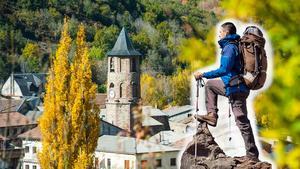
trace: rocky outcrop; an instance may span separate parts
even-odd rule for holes
[[[208,128],[206,123],[201,123],[198,127],[197,133],[194,137],[193,141],[189,143],[184,152],[181,159],[181,165],[180,169],[272,169],[271,164],[252,159],[240,157],[232,157],[226,156],[223,151],[215,141]],[[195,141],[196,143],[197,151],[197,156],[195,156]]]

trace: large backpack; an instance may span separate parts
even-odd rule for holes
[[[244,34],[238,43],[239,49],[239,54],[242,66],[242,71],[241,69],[242,74],[233,77],[230,81],[230,85],[235,85],[239,84],[243,81],[248,87],[248,88],[252,90],[256,90],[262,88],[266,80],[267,63],[267,59],[265,50],[264,48],[265,44],[265,40],[262,33],[258,28],[254,26],[251,26],[246,28]]]

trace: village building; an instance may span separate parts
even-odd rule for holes
[[[178,153],[180,149],[162,145],[157,144],[144,140],[137,140],[136,138],[115,136],[103,136],[98,139],[98,145],[95,154],[96,160],[96,165],[100,168],[128,169],[133,169],[142,168],[146,166],[149,168],[161,169],[164,168],[176,169],[176,162]],[[108,144],[111,146],[106,146]]]
[[[170,121],[177,122],[186,118],[191,117],[195,110],[193,107],[194,106],[189,105],[185,105],[183,106],[176,106],[170,107],[161,111],[165,112],[164,113],[168,115]]]
[[[21,165],[23,169],[40,169],[37,156],[38,151],[41,150],[42,147],[41,140],[42,139],[39,127],[36,127],[18,136],[18,138],[20,138],[22,143],[22,147],[24,151],[24,156],[20,161],[20,167]]]
[[[16,145],[12,144],[10,138],[5,137],[1,135],[0,136],[0,168],[3,169],[20,168],[19,160],[23,157],[24,153],[22,147],[14,146]]]
[[[20,142],[17,138],[19,134],[26,132],[37,126],[37,124],[30,121],[25,116],[18,112],[1,112],[0,115],[0,168],[3,169],[18,168],[20,165],[19,161],[24,155],[24,151]]]
[[[46,74],[44,73],[29,73],[15,74],[13,72],[3,85],[1,91],[1,95],[5,97],[9,97],[17,99],[25,97],[40,96],[45,92]]]
[[[0,97],[0,112],[18,112],[22,114],[26,114],[28,111],[33,110],[34,105],[33,104],[35,103],[31,103],[32,99],[30,98],[27,100],[26,98],[22,98],[15,100],[17,99],[11,99]]]
[[[7,138],[11,138],[13,139],[17,137],[18,135],[31,129],[37,126],[37,123],[33,123],[26,118],[27,117],[17,112],[7,112],[5,113],[0,113],[0,135],[1,135]]]
[[[123,28],[119,35],[115,44],[112,50],[107,53],[108,61],[107,89],[106,115],[106,121],[128,131],[133,131],[133,116],[132,111],[133,107],[137,105],[140,98],[140,60],[141,54],[135,50],[130,39],[129,38],[125,28]]]

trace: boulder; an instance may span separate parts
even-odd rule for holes
[[[194,138],[187,146],[181,157],[181,164],[180,169],[270,169],[272,168],[271,164],[266,162],[262,162],[258,160],[240,157],[232,157],[226,156],[224,152],[215,141],[207,126],[207,123],[201,122],[198,126],[196,136],[195,134]],[[196,152],[197,155],[195,157],[195,144],[197,149]]]

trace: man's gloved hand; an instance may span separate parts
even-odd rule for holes
[[[201,77],[202,79],[203,73],[199,72],[195,72],[197,73],[194,73],[194,76],[196,80],[200,79]]]

